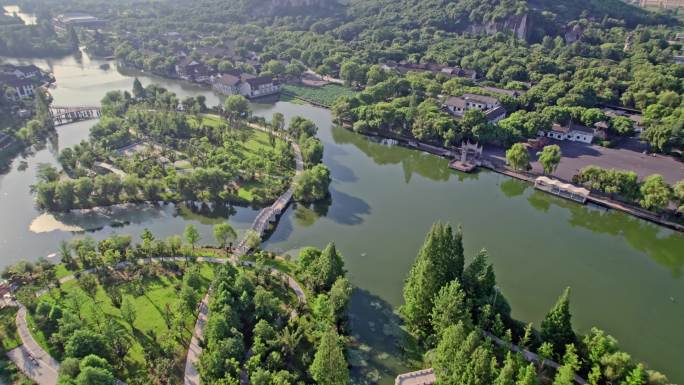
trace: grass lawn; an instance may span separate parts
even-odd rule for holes
[[[257,156],[263,156],[264,151],[273,149],[270,143],[269,136],[266,132],[250,128],[240,128],[238,132],[242,134],[246,134],[246,140],[240,143],[240,147],[241,151],[236,155],[242,159],[243,159],[250,155]],[[202,124],[213,127],[217,127],[221,122],[220,118],[213,116],[202,116]],[[197,119],[194,117],[187,117],[191,121],[193,125],[197,125]],[[276,138],[276,141],[284,142],[282,139]]]
[[[341,96],[352,96],[356,94],[355,90],[336,84],[330,84],[320,87],[310,87],[301,85],[287,84],[282,87],[284,97],[285,96],[292,95],[299,97],[327,106],[332,105],[337,98]]]
[[[133,330],[123,319],[120,310],[114,306],[102,286],[99,286],[94,300],[83,292],[75,279],[62,285],[61,291],[53,290],[44,299],[59,303],[67,311],[77,311],[87,323],[94,324],[108,318],[117,319],[129,332],[131,337],[134,342],[125,359],[126,373],[121,374],[123,380],[145,375],[141,372],[145,370],[143,341],[150,338],[152,331],[158,335],[168,330],[165,318],[165,314],[173,315],[175,307],[180,301],[176,287],[180,285],[181,279],[170,275],[161,275],[144,279],[142,283],[144,289],[142,295],[135,296],[131,283],[125,283],[120,286],[124,298],[129,298],[136,309],[136,317]],[[214,276],[214,266],[209,264],[199,264],[201,276],[203,277],[203,293],[205,292]],[[196,314],[192,314],[187,317],[184,338],[189,341],[196,319]],[[33,330],[34,336],[42,346],[47,345],[45,335],[40,331]],[[74,303],[73,298],[77,298],[78,309],[72,309]],[[184,352],[187,346],[178,349]],[[28,319],[32,327],[32,319]],[[56,358],[61,358],[53,352]]]

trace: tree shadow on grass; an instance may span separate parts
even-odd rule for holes
[[[349,309],[349,314],[353,345],[348,351],[352,370],[352,384],[393,384],[395,377],[399,374],[419,367],[422,360],[422,355],[414,338],[401,327],[402,322],[390,304],[379,297],[363,289],[355,288],[352,293]]]

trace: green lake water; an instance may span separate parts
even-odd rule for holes
[[[333,239],[343,254],[350,279],[356,288],[350,310],[352,331],[362,348],[352,355],[356,371],[387,385],[398,373],[406,369],[398,347],[402,339],[394,309],[401,304],[401,290],[404,279],[430,225],[439,220],[462,225],[468,257],[486,247],[495,266],[498,284],[513,308],[513,317],[538,324],[565,286],[572,286],[573,324],[580,333],[595,325],[616,337],[625,351],[668,375],[673,382],[683,384],[684,326],[684,237],[680,234],[618,212],[580,205],[533,190],[532,186],[489,171],[466,175],[449,170],[444,159],[400,147],[383,144],[332,125],[330,111],[306,105],[280,102],[253,105],[254,113],[269,118],[278,110],[289,118],[298,114],[316,121],[325,147],[324,161],[332,171],[331,202],[315,207],[290,206],[265,244],[265,248],[294,255],[301,246],[323,246]],[[147,226],[159,237],[180,233],[187,222],[198,225],[206,243],[212,242],[211,226],[225,219],[244,231],[257,213],[252,208],[237,208],[232,212],[196,212],[172,205],[112,210],[97,213],[47,217],[34,210],[28,187],[34,182],[35,166],[41,162],[55,163],[56,150],[85,139],[93,121],[58,127],[59,140],[31,156],[15,159],[9,171],[0,177],[0,267],[21,259],[35,259],[56,251],[59,240],[72,238],[74,229],[88,229],[90,235],[100,239],[114,232],[138,234]],[[144,85],[155,81],[182,96],[204,94],[212,106],[221,100],[208,90],[187,83],[153,77],[133,71],[101,70],[99,60],[79,60],[31,61],[56,73],[57,87],[51,91],[58,105],[96,104],[108,90],[131,88],[132,76],[139,76]]]

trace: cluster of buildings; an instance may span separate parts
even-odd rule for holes
[[[250,98],[256,98],[275,94],[280,91],[280,84],[275,81],[269,76],[255,76],[251,74],[233,72],[222,74],[212,79],[212,88],[219,93],[226,95],[241,95]]]
[[[16,92],[10,96],[13,100],[32,97],[36,88],[43,84],[47,80],[45,75],[36,65],[20,65],[4,64],[0,66],[0,85],[5,85]]]
[[[61,14],[53,18],[53,24],[59,28],[66,29],[70,27],[90,29],[98,29],[104,27],[107,21],[85,13],[77,12],[73,12],[71,13]]]
[[[457,119],[461,119],[468,110],[478,110],[483,112],[489,123],[496,123],[508,116],[498,97],[489,95],[470,93],[465,93],[459,96],[448,96],[442,106]],[[590,144],[596,139],[601,140],[607,140],[610,126],[607,121],[600,121],[589,127],[571,121],[566,124],[554,123],[549,131],[539,132],[537,136],[563,141],[572,141]],[[623,109],[609,108],[604,108],[603,111],[608,118],[622,116],[632,121],[636,132],[643,132],[642,117],[637,111],[627,111]],[[491,94],[504,94],[513,97],[519,97],[525,91],[507,90],[494,87],[483,86],[479,87]]]
[[[571,122],[567,124],[563,125],[556,123],[553,124],[551,130],[545,133],[540,131],[539,136],[546,136],[553,139],[581,142],[591,144],[595,137],[604,141],[607,137],[607,133],[606,133],[608,126],[606,122],[597,122],[593,128]]]
[[[477,71],[462,68],[454,65],[453,67],[440,65],[435,63],[422,63],[416,64],[403,60],[399,62],[389,61],[382,64],[382,68],[386,70],[395,70],[402,74],[405,74],[412,71],[415,72],[424,72],[441,73],[450,77],[456,77],[465,78],[473,80],[477,79]]]
[[[240,95],[250,98],[256,98],[276,94],[280,91],[281,85],[273,78],[269,76],[258,76],[237,70],[232,70],[221,72],[214,66],[208,65],[201,62],[190,57],[186,57],[175,66],[176,73],[179,78],[199,83],[210,84],[214,90],[223,95]]]
[[[466,93],[460,96],[449,96],[444,103],[444,107],[453,115],[457,118],[461,118],[469,110],[475,109],[483,112],[490,123],[495,123],[506,117],[506,110],[501,104],[499,99],[495,97],[485,95]]]

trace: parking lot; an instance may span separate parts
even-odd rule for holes
[[[672,184],[684,179],[684,163],[670,157],[657,154],[643,154],[643,147],[637,142],[633,140],[623,142],[619,147],[610,148],[574,142],[551,140],[549,144],[557,144],[561,147],[562,155],[561,161],[553,176],[563,180],[569,181],[584,167],[592,165],[604,168],[610,168],[633,171],[639,175],[640,179],[653,174],[661,174],[668,183]],[[505,163],[505,148],[485,147],[484,154],[487,160],[500,164]],[[530,150],[532,161],[533,172],[542,174],[542,168],[537,160],[536,151]]]

